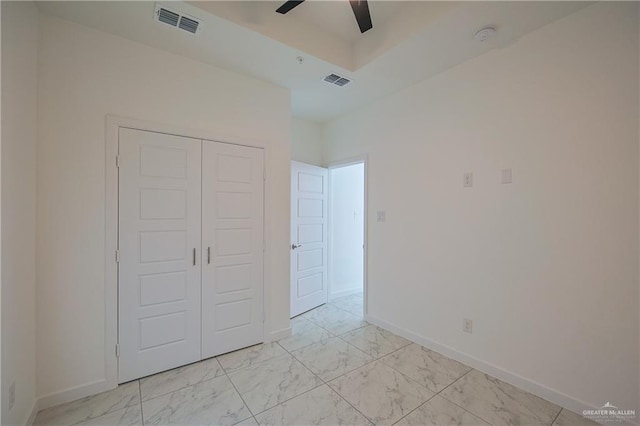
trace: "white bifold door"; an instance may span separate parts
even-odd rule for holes
[[[328,301],[327,272],[327,215],[328,173],[327,169],[299,162],[292,161],[291,188],[291,297],[290,316],[293,317],[323,304]]]
[[[203,141],[203,224],[202,323],[203,328],[202,355],[206,358],[261,342],[263,337],[263,180],[263,150],[227,144]]]
[[[119,236],[118,303],[119,381],[124,382],[261,342],[263,337],[263,150],[152,132],[121,128],[119,132]]]

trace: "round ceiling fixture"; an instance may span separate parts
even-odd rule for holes
[[[475,33],[475,39],[480,42],[484,42],[488,39],[496,32],[495,28],[491,27],[490,25],[479,30]]]

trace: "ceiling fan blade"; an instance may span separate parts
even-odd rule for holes
[[[278,13],[285,14],[292,10],[294,8],[301,4],[305,0],[291,0],[287,1],[275,11]]]
[[[372,28],[372,22],[367,0],[349,0],[357,22],[359,26],[361,33],[365,32]]]

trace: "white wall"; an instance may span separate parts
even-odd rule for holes
[[[268,249],[265,261],[267,333],[289,328],[289,293],[289,186],[291,123],[290,94],[288,90],[54,18],[42,16],[40,27],[38,177],[38,246],[37,361],[38,395],[51,402],[59,392],[105,379],[105,299],[104,295],[105,251],[105,115],[111,114],[203,131],[209,134],[231,135],[267,142],[266,224]]]
[[[638,3],[603,3],[596,4],[527,35],[512,45],[477,58],[329,124],[326,129],[327,162],[369,152],[369,315],[402,331],[447,346],[453,353],[464,354],[536,383],[557,400],[569,401],[576,410],[584,403],[600,407],[606,400],[626,409],[639,408],[638,152],[639,138]],[[500,185],[500,169],[513,168],[513,184]],[[474,188],[462,188],[463,172],[474,172]],[[474,319],[474,334],[462,333],[462,318]],[[385,223],[375,222],[375,210],[387,210]]]
[[[3,209],[1,222],[2,234],[2,331],[2,340],[2,425],[26,424],[33,408],[36,394],[35,362],[35,288],[36,284],[35,265],[36,241],[35,231],[36,219],[36,160],[38,12],[33,2],[2,2],[2,47],[2,107],[1,188]],[[8,409],[9,394],[8,388],[15,381],[15,402],[12,409]]]
[[[335,298],[363,291],[363,270],[364,212],[364,164],[360,163],[338,168],[330,169],[330,218],[329,241],[331,245],[329,252],[330,298]]]
[[[312,121],[293,117],[291,127],[292,134],[291,139],[291,156],[292,160],[306,163],[318,166],[322,166],[323,162],[323,145],[322,140],[321,125]]]

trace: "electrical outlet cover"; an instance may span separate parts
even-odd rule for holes
[[[463,187],[472,187],[473,185],[473,174],[470,172],[466,173],[464,173],[463,178]]]
[[[473,323],[471,319],[463,319],[463,331],[471,334],[472,332]]]

